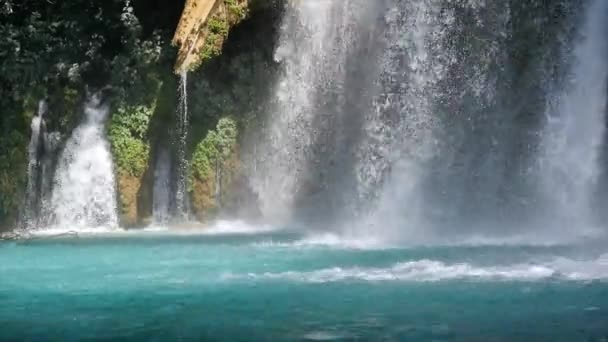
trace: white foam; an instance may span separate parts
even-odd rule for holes
[[[606,253],[593,260],[574,260],[561,257],[554,259],[551,265],[555,268],[559,270],[561,274],[572,280],[595,280],[608,279],[608,253]]]
[[[189,235],[197,236],[212,235],[252,235],[271,232],[279,230],[277,226],[263,225],[254,225],[246,223],[242,221],[234,221],[222,220],[214,223],[210,226],[206,226],[196,223],[191,227],[184,225],[184,228],[172,228],[168,226],[160,225],[152,225],[142,229],[129,230],[120,228],[107,226],[97,227],[78,227],[74,229],[68,226],[54,226],[46,228],[33,229],[27,232],[29,236],[38,237],[75,236],[107,235],[110,236],[123,235],[127,236],[140,235],[165,235],[169,236],[174,235],[178,236]]]
[[[347,235],[343,236],[327,233],[329,234],[310,235],[296,242],[295,245],[304,246],[324,246],[344,248],[364,249],[387,248],[391,246],[380,240],[369,237],[361,238],[363,237],[349,236]]]
[[[595,260],[585,261],[578,261],[563,259],[557,259],[553,262],[546,264],[519,264],[515,265],[482,267],[464,263],[447,264],[440,261],[426,259],[413,261],[401,262],[385,268],[375,268],[353,267],[347,268],[335,267],[303,272],[293,271],[274,273],[224,274],[224,279],[277,280],[311,283],[324,283],[354,281],[383,282],[390,281],[423,282],[433,282],[451,280],[504,281],[521,281],[528,282],[555,279],[575,281],[608,280],[608,253]]]
[[[512,246],[547,247],[577,244],[608,238],[604,232],[594,227],[577,227],[579,233],[570,235],[566,234],[556,235],[552,230],[546,231],[539,229],[530,229],[528,233],[504,235],[506,236],[475,234],[463,234],[459,236],[447,235],[439,235],[435,232],[429,231],[424,237],[410,235],[406,232],[399,236],[384,235],[382,229],[371,226],[364,229],[354,226],[347,226],[336,230],[336,233],[328,233],[310,234],[301,239],[290,244],[291,247],[323,246],[341,248],[364,249],[384,249],[426,247],[445,247],[464,246],[468,247],[489,246]]]
[[[141,230],[144,232],[165,232],[169,231],[169,229],[168,227],[163,225],[159,225],[153,224]]]
[[[197,222],[187,223],[183,223],[173,226],[171,224],[167,225],[152,225],[142,230],[135,230],[130,232],[162,233],[169,235],[197,235],[201,236],[208,235],[251,235],[267,233],[279,230],[279,228],[275,226],[259,224],[250,224],[244,221],[236,220],[218,220],[209,225],[205,225]]]
[[[326,331],[314,331],[304,335],[303,338],[304,340],[315,341],[324,341],[339,340],[343,340],[348,338],[352,338],[352,336],[343,334],[339,334],[334,332]]]
[[[78,236],[85,235],[101,235],[121,233],[126,232],[125,230],[119,228],[111,227],[78,227],[77,229],[73,229],[60,227],[51,227],[42,229],[28,231],[28,234],[35,237],[51,237],[55,236],[78,235]]]
[[[343,249],[368,250],[379,250],[393,248],[397,246],[391,246],[383,242],[383,241],[370,238],[361,238],[352,236],[348,236],[331,233],[322,233],[320,234],[310,234],[294,241],[281,241],[269,240],[253,243],[254,247],[267,248],[278,248],[299,249],[320,248]]]
[[[214,223],[200,232],[207,235],[218,235],[241,234],[254,234],[267,233],[275,231],[279,229],[278,227],[269,225],[261,224],[250,224],[240,220],[233,221],[231,220],[219,220]]]
[[[319,233],[306,235],[294,241],[277,241],[272,239],[260,242],[255,242],[253,246],[264,248],[295,248],[299,249],[318,248],[367,250],[380,250],[425,247],[451,247],[512,246],[547,247],[568,245],[574,243],[580,243],[591,240],[591,236],[566,241],[555,239],[541,239],[537,237],[523,236],[499,237],[493,237],[474,235],[458,238],[429,236],[424,239],[403,239],[397,238],[391,239],[380,235],[374,236],[368,233],[355,234],[351,233]],[[598,234],[595,239],[604,238]]]

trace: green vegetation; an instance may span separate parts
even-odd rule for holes
[[[27,140],[23,133],[14,131],[0,137],[0,218],[5,222],[0,222],[0,232],[2,223],[13,222],[16,220],[21,198],[26,185],[27,151],[26,153]]]
[[[215,16],[209,19],[207,31],[205,44],[202,49],[200,61],[199,65],[203,63],[213,57],[220,55],[222,46],[223,39],[227,36],[229,28],[228,22],[219,18],[219,16]]]
[[[46,97],[50,110],[45,119],[47,129],[58,133],[65,139],[81,119],[81,106],[88,93],[103,88],[107,88],[115,108],[120,108],[113,117],[111,131],[117,137],[113,141],[117,162],[131,173],[141,173],[146,163],[149,148],[142,141],[143,119],[155,93],[149,90],[158,88],[157,69],[170,70],[174,53],[168,43],[171,33],[143,27],[135,14],[139,0],[111,0],[95,2],[83,0],[57,1],[4,1],[0,9],[0,79],[0,228],[14,226],[25,189],[30,121],[36,110],[38,101]]]
[[[58,133],[61,138],[58,153],[62,144],[82,118],[82,106],[87,96],[102,89],[112,108],[112,115],[107,128],[117,172],[119,198],[123,224],[134,226],[150,215],[151,189],[153,181],[151,165],[158,146],[169,146],[174,134],[177,84],[173,71],[177,51],[169,45],[183,7],[183,2],[157,2],[145,0],[116,0],[94,1],[80,0],[58,1],[4,0],[0,6],[0,101],[0,229],[14,227],[26,187],[27,149],[30,137],[30,122],[37,109],[38,100],[46,99],[49,107],[45,120],[46,131]],[[209,19],[206,29],[207,43],[199,52],[203,55],[197,70],[191,73],[189,87],[191,124],[188,156],[192,158],[191,189],[192,201],[203,198],[214,200],[216,177],[224,185],[239,171],[238,154],[241,135],[249,126],[260,122],[266,109],[265,100],[277,68],[272,58],[273,45],[281,6],[274,6],[279,1],[224,0],[219,11]],[[196,206],[200,218],[208,217],[213,209],[208,204]],[[219,165],[222,175],[216,175]],[[227,185],[221,191],[229,191]],[[213,202],[216,209],[221,205]]]
[[[230,34],[222,44],[220,55],[208,59],[199,69],[191,73],[190,96],[191,121],[190,132],[190,149],[192,153],[190,187],[193,212],[200,221],[208,220],[220,213],[230,213],[242,209],[242,203],[250,203],[255,201],[244,175],[245,171],[240,159],[240,154],[247,151],[248,146],[243,144],[247,136],[259,131],[271,104],[268,100],[279,69],[278,65],[273,58],[274,46],[282,8],[276,0],[262,2],[251,2],[247,9],[252,12],[248,17],[230,28]],[[222,24],[213,23],[214,29],[221,33]]]
[[[190,180],[190,190],[193,201],[193,210],[198,219],[203,221],[213,217],[221,207],[223,198],[229,194],[232,181],[238,169],[237,140],[238,134],[236,122],[230,118],[221,118],[218,123],[216,129],[208,132],[206,137],[196,146],[192,161]]]
[[[147,133],[154,107],[138,106],[120,108],[112,118],[109,129],[109,138],[112,146],[116,164],[119,170],[127,173],[132,176],[141,176],[147,167],[150,149],[147,139]]]
[[[204,140],[198,144],[194,152],[192,160],[192,176],[197,179],[203,181],[207,180],[214,171],[217,166],[221,167],[227,159],[228,160],[236,151],[236,147],[238,132],[236,122],[230,118],[223,118],[219,120],[216,129],[208,132]]]
[[[247,17],[249,8],[249,0],[224,0],[222,7],[212,16],[208,19],[207,24],[201,33],[205,40],[204,44],[199,51],[199,57],[196,62],[189,66],[191,71],[198,69],[202,64],[207,62],[214,57],[221,55],[223,46],[228,36],[230,29]]]
[[[242,0],[224,0],[224,2],[227,7],[229,12],[229,16],[232,18],[233,22],[237,22],[245,18],[248,14],[248,1]]]

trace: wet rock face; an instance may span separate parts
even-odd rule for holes
[[[221,49],[231,27],[235,25],[247,16],[249,0],[189,0],[186,4],[173,39],[173,44],[179,47],[177,62],[175,66],[176,71],[196,69],[204,61],[221,53]]]

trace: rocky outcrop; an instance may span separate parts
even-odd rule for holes
[[[175,69],[177,73],[194,69],[207,59],[220,54],[222,46],[231,27],[247,16],[248,0],[188,0],[173,39],[173,44],[179,48]]]

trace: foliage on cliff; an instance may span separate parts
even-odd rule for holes
[[[168,2],[160,0],[114,0],[98,1],[76,0],[63,1],[3,0],[0,5],[0,102],[0,227],[13,226],[18,215],[26,180],[27,154],[31,120],[39,100],[46,99],[50,107],[45,119],[46,128],[66,139],[82,118],[82,105],[88,95],[100,90],[110,99],[112,114],[108,127],[108,135],[116,164],[121,215],[129,224],[137,222],[150,213],[141,207],[149,207],[155,149],[162,145],[169,146],[175,125],[176,80],[172,73],[176,52],[169,44],[185,1]],[[223,184],[240,172],[238,153],[240,139],[251,123],[260,123],[266,109],[265,98],[278,68],[272,57],[282,0],[224,0],[208,21],[206,28],[207,43],[201,51],[205,63],[189,77],[190,109],[191,118],[189,155],[192,159],[191,197],[202,218],[210,215],[198,199],[215,198],[216,162],[222,164]]]
[[[201,220],[206,220],[220,214],[233,214],[246,206],[240,202],[255,202],[244,175],[246,168],[239,153],[246,148],[247,136],[259,131],[271,104],[268,102],[279,68],[273,57],[283,7],[281,1],[249,2],[249,16],[232,27],[221,47],[221,54],[217,55],[211,54],[209,59],[189,77],[192,81],[190,85],[191,131],[192,168],[191,173],[191,196],[195,215]]]
[[[2,229],[1,225],[7,221],[15,221],[17,217],[19,202],[26,184],[26,175],[24,171],[27,164],[25,147],[27,143],[24,136],[17,131],[13,131],[3,135],[0,138],[0,232]]]
[[[194,213],[200,220],[204,220],[215,214],[221,205],[222,197],[226,196],[227,191],[230,187],[233,176],[237,167],[234,163],[237,159],[237,140],[238,134],[236,122],[232,119],[228,118],[221,118],[218,123],[216,129],[208,132],[206,137],[196,146],[192,160],[190,179]]]
[[[202,64],[209,61],[212,58],[221,54],[223,45],[227,38],[231,27],[237,24],[247,16],[248,12],[248,0],[224,0],[223,4],[209,19],[206,26],[201,34],[206,39],[198,53],[199,55],[195,62],[189,66],[189,69],[194,70],[198,68]]]
[[[250,0],[192,0],[187,2],[172,43],[179,47],[177,62],[175,67],[177,71],[185,70],[194,71],[208,60],[221,54],[223,44],[228,36],[230,29],[246,17],[248,13]]]
[[[154,145],[162,141],[166,142],[167,137],[170,133],[175,114],[175,83],[170,72],[170,66],[166,65],[168,71],[162,74],[162,81],[151,76],[152,81],[147,83],[150,89],[145,99],[140,99],[138,104],[129,104],[130,101],[126,99],[115,103],[115,109],[108,127],[108,137],[110,141],[114,158],[118,182],[119,206],[122,223],[129,226],[136,225],[151,215],[152,196],[151,183],[149,178],[153,149]]]
[[[215,123],[222,117],[229,115],[235,119],[240,128],[261,123],[263,117],[268,110],[268,100],[280,66],[274,59],[274,45],[277,40],[279,23],[282,13],[282,7],[279,0],[265,1],[263,5],[258,2],[252,2],[249,17],[232,28],[228,37],[222,46],[221,54],[210,59],[196,71],[192,73],[191,96],[192,119],[191,119],[193,135],[195,140],[204,138],[206,131],[214,128]]]
[[[132,125],[131,120],[137,121],[138,116],[130,116],[130,108],[149,107],[151,90],[158,87],[158,69],[171,69],[174,53],[168,42],[172,31],[153,30],[141,24],[136,13],[138,9],[128,0],[87,1],[83,0],[57,1],[4,1],[0,7],[0,65],[0,178],[11,182],[0,181],[0,227],[14,224],[21,201],[26,175],[30,121],[38,101],[46,97],[49,104],[49,111],[45,117],[47,129],[60,133],[65,138],[81,118],[81,105],[88,94],[103,87],[111,97],[115,108],[125,108],[116,114],[115,132],[120,131],[119,127]],[[134,168],[141,168],[145,147],[122,144],[117,159],[124,164],[126,160],[135,160]],[[148,12],[154,9],[148,1],[143,9]],[[118,119],[124,113],[128,118]],[[173,23],[162,27],[173,27]]]
[[[209,176],[218,165],[229,159],[235,151],[238,133],[236,123],[233,119],[227,118],[221,118],[218,123],[216,129],[208,132],[206,138],[198,144],[193,155],[192,168],[193,177],[202,180],[209,178]]]
[[[115,157],[116,166],[121,170],[133,176],[139,176],[144,172],[148,162],[149,152],[149,146],[147,143],[147,131],[154,108],[141,105],[132,107],[124,107],[119,109],[112,118],[109,129],[109,135]]]

